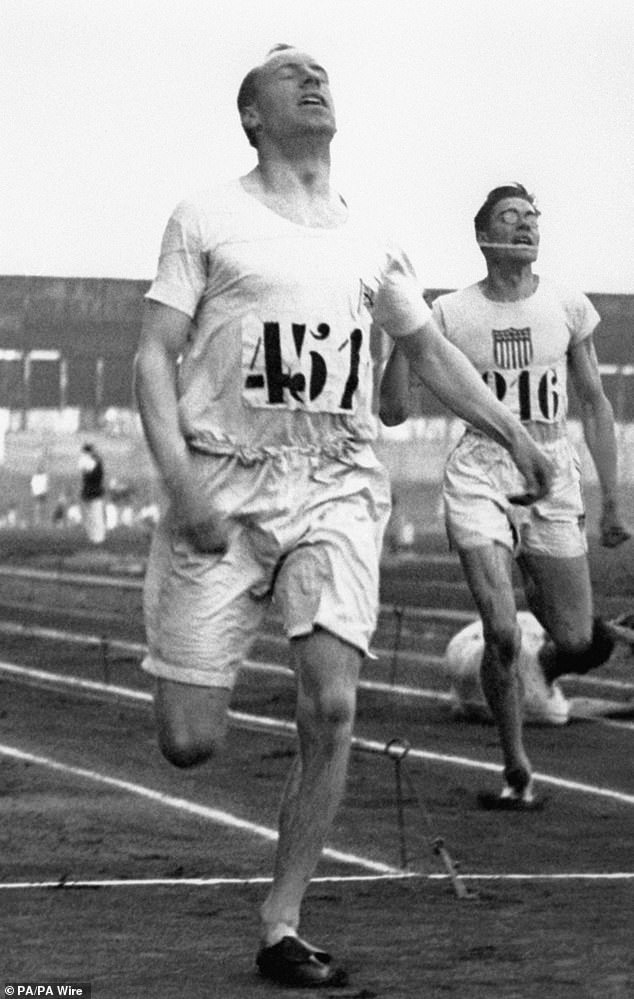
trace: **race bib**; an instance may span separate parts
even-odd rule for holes
[[[247,405],[258,408],[300,409],[315,413],[353,414],[357,408],[360,388],[364,383],[370,360],[367,333],[348,318],[348,328],[341,323],[331,323],[325,320],[314,322],[298,322],[284,318],[262,320],[250,315],[242,321],[242,361],[243,381],[242,398]]]
[[[499,400],[505,404],[522,422],[534,420],[545,422],[555,422],[564,418],[567,406],[566,386],[565,379],[556,367],[538,368],[533,367],[520,370],[490,370],[483,373],[483,379]]]

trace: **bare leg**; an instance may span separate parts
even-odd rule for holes
[[[164,756],[176,766],[187,767],[201,763],[210,758],[223,745],[227,726],[227,711],[232,690],[224,688],[211,688],[158,679],[156,687],[154,702],[159,745]]]
[[[531,766],[523,742],[523,719],[521,701],[521,683],[517,668],[521,639],[520,630],[517,626],[514,638],[503,646],[495,640],[485,643],[481,668],[481,680],[483,692],[497,725],[505,766],[505,776],[509,785],[520,792],[526,786],[531,772]]]
[[[547,679],[552,680],[566,672],[584,673],[606,661],[610,656],[613,646],[613,640],[599,622],[594,621],[592,591],[587,556],[567,558],[525,553],[520,560],[531,607],[550,637],[539,655]]]
[[[272,886],[261,910],[262,943],[270,945],[298,931],[301,903],[320,856],[335,813],[344,791],[356,703],[356,691],[362,656],[358,650],[318,628],[310,636],[292,641],[297,673],[297,722],[300,751],[287,780],[280,809],[279,838]],[[160,748],[168,760],[179,767],[188,767],[208,760],[221,745],[225,737],[230,690],[189,685],[161,679],[156,685],[155,710]]]
[[[483,691],[499,733],[507,782],[520,792],[529,783],[531,767],[523,742],[523,724],[518,667],[521,635],[517,620],[512,578],[512,554],[501,545],[492,543],[458,552],[467,581],[483,622],[484,649],[481,667],[481,680]]]
[[[356,689],[361,659],[360,652],[323,630],[316,630],[311,636],[293,641],[298,676],[297,721],[299,740],[299,755],[293,766],[284,791],[280,812],[279,839],[272,886],[261,908],[262,942],[269,946],[298,931],[301,903],[319,859],[323,846],[344,791],[356,702]]]

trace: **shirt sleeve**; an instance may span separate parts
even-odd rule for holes
[[[564,308],[566,316],[566,320],[570,333],[570,342],[573,346],[581,342],[593,333],[600,322],[600,316],[586,295],[582,293],[573,293],[564,299]]]
[[[386,267],[379,284],[374,310],[374,321],[379,325],[391,336],[396,338],[408,335],[427,323],[431,313],[423,297],[423,291],[410,260],[403,251],[397,250],[389,253]]]
[[[207,257],[205,253],[198,214],[194,206],[187,202],[181,202],[176,208],[169,219],[163,236],[156,276],[145,297],[179,310],[193,318],[207,281]]]

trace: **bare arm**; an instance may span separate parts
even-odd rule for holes
[[[179,426],[176,379],[178,359],[185,345],[191,319],[184,313],[154,301],[147,301],[145,308],[139,345],[134,368],[134,386],[145,436],[173,505],[178,522],[200,551],[218,551],[224,547],[225,536],[203,499],[199,481],[185,440]]]
[[[495,440],[508,450],[526,480],[526,501],[532,501],[545,495],[549,490],[552,476],[550,464],[520,422],[496,398],[483,382],[474,367],[464,354],[443,336],[434,319],[430,318],[423,328],[398,340],[398,349],[402,350],[412,370],[431,391],[458,416]]]
[[[410,415],[410,368],[405,354],[395,341],[381,379],[379,395],[379,417],[386,426],[394,426],[405,422]]]
[[[622,526],[618,510],[618,464],[613,411],[602,385],[598,362],[592,335],[570,349],[568,363],[569,374],[580,403],[584,437],[597,472],[602,495],[601,538],[603,544],[608,547],[614,547],[627,539],[630,535]]]

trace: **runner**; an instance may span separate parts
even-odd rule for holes
[[[343,976],[328,954],[299,938],[300,907],[344,789],[360,666],[377,620],[379,555],[389,508],[389,481],[373,452],[372,373],[368,336],[373,319],[399,338],[412,364],[450,406],[507,447],[524,473],[523,488],[542,496],[549,484],[549,465],[519,423],[488,391],[461,353],[439,335],[405,254],[378,238],[371,223],[358,219],[330,184],[330,144],[337,128],[327,72],[310,55],[283,45],[244,78],[238,97],[242,125],[258,156],[258,166],[244,177],[179,204],[167,225],[156,279],[150,288],[136,365],[136,389],[145,432],[169,500],[154,538],[146,580],[145,607],[149,652],[143,667],[156,677],[156,714],[161,751],[183,768],[209,759],[224,740],[231,689],[273,597],[280,606],[296,669],[299,750],[284,791],[272,888],[261,907],[260,973],[277,982],[302,986],[342,983]]]
[[[487,276],[480,282],[434,300],[433,313],[446,338],[464,352],[492,392],[519,419],[550,460],[556,476],[549,494],[536,502],[521,496],[521,479],[505,451],[470,424],[446,464],[443,489],[448,537],[458,552],[470,590],[481,615],[485,642],[481,668],[482,687],[500,734],[506,779],[500,795],[482,801],[503,808],[529,808],[535,805],[530,763],[523,743],[518,660],[521,643],[512,579],[513,555],[522,570],[528,605],[550,636],[540,652],[540,664],[549,683],[566,672],[584,673],[609,659],[614,642],[602,621],[594,616],[578,458],[570,442],[566,425],[568,376],[579,396],[584,434],[597,471],[602,492],[601,540],[611,548],[630,537],[620,521],[617,500],[617,457],[612,408],[603,390],[592,336],[600,319],[586,295],[564,289],[532,273],[539,249],[539,213],[533,196],[522,186],[514,184],[492,189],[474,219],[476,238],[487,264]],[[400,423],[408,414],[409,364],[397,347],[390,356],[381,387],[381,416],[386,423]]]

